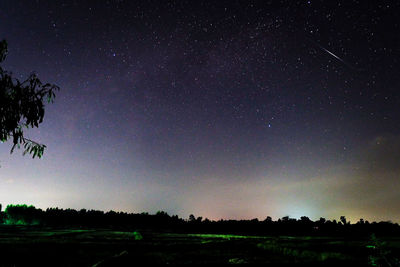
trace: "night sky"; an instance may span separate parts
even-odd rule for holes
[[[61,86],[54,103],[47,105],[44,121],[39,128],[26,131],[26,137],[47,144],[43,159],[34,159],[18,150],[10,155],[11,141],[0,145],[0,201],[3,205],[25,203],[41,208],[53,207],[154,213],[161,210],[187,218],[191,213],[211,219],[264,219],[269,215],[275,220],[284,216],[337,219],[343,214],[354,223],[361,217],[371,221],[391,220],[399,223],[400,207],[400,1],[121,1],[25,1],[3,0],[0,4],[0,39],[8,40],[9,54],[2,66],[21,81],[34,70],[42,81]]]

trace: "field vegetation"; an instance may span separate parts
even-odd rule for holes
[[[399,266],[400,244],[400,228],[398,224],[387,222],[368,222],[361,220],[354,224],[349,223],[343,216],[339,222],[322,219],[314,222],[304,216],[299,220],[286,217],[274,221],[269,217],[262,222],[256,219],[239,221],[231,220],[212,221],[193,216],[184,219],[161,212],[151,215],[146,213],[140,214],[130,214],[118,212],[109,212],[50,208],[44,211],[28,205],[10,205],[1,213],[0,238],[0,246],[1,266],[125,266],[207,264],[229,265],[238,264],[264,266],[268,265],[279,266],[346,266],[350,265],[365,266]]]

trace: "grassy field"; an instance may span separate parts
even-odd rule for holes
[[[334,237],[299,237],[281,236],[277,237],[204,234],[157,233],[149,231],[126,232],[101,229],[61,229],[18,227],[0,227],[0,266],[142,266],[152,264],[172,265],[193,264],[207,264],[230,265],[238,264],[264,266],[347,266],[352,265],[370,266],[374,263],[383,265],[389,262],[392,266],[396,266],[394,261],[400,250],[400,238],[380,239],[379,243],[366,239],[358,240]]]

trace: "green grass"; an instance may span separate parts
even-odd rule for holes
[[[99,266],[112,262],[107,266],[116,266],[136,263],[140,266],[154,264],[184,265],[193,264],[214,264],[221,265],[228,264],[285,265],[291,266],[321,264],[325,266],[350,265],[369,266],[369,260],[373,249],[366,247],[371,245],[368,239],[362,240],[350,240],[342,238],[332,237],[253,236],[218,234],[195,234],[161,233],[146,231],[115,231],[104,229],[59,229],[16,226],[14,227],[0,227],[0,256],[2,260],[0,266],[30,266],[34,265],[49,266],[91,266],[100,262]],[[389,238],[386,247],[391,250],[392,255],[399,255],[400,239]]]
[[[236,235],[218,234],[188,234],[187,236],[191,237],[195,237],[217,239],[228,239],[226,240],[235,239],[266,239],[269,237],[253,236],[248,236]]]

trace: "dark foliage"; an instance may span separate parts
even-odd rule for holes
[[[16,147],[23,146],[24,150],[23,154],[30,153],[33,158],[42,156],[46,146],[24,137],[24,129],[38,127],[43,120],[45,111],[44,106],[45,100],[49,103],[54,101],[55,95],[55,91],[60,89],[56,86],[48,83],[43,84],[33,72],[26,80],[22,82],[15,78],[12,78],[12,73],[6,71],[0,66],[0,139],[3,143],[12,137],[13,145],[11,149],[11,154]],[[4,40],[0,42],[0,63],[3,62],[7,54],[7,42]]]
[[[319,236],[323,235],[350,236],[369,236],[373,233],[379,235],[400,236],[400,228],[397,223],[387,222],[374,222],[370,223],[361,219],[357,223],[351,224],[347,220],[346,223],[328,220],[321,218],[317,221],[313,221],[303,215],[299,220],[287,217],[274,221],[268,216],[263,222],[257,219],[249,220],[225,220],[213,221],[192,215],[187,220],[180,218],[176,215],[171,216],[164,211],[160,211],[153,215],[146,213],[136,214],[123,212],[91,210],[82,209],[78,211],[73,209],[69,209],[49,208],[44,211],[31,206],[23,205],[8,205],[4,212],[0,213],[0,219],[6,224],[36,225],[58,227],[101,227],[113,229],[148,229],[165,231],[172,230],[177,232],[204,233],[213,233],[267,235],[298,235]]]

